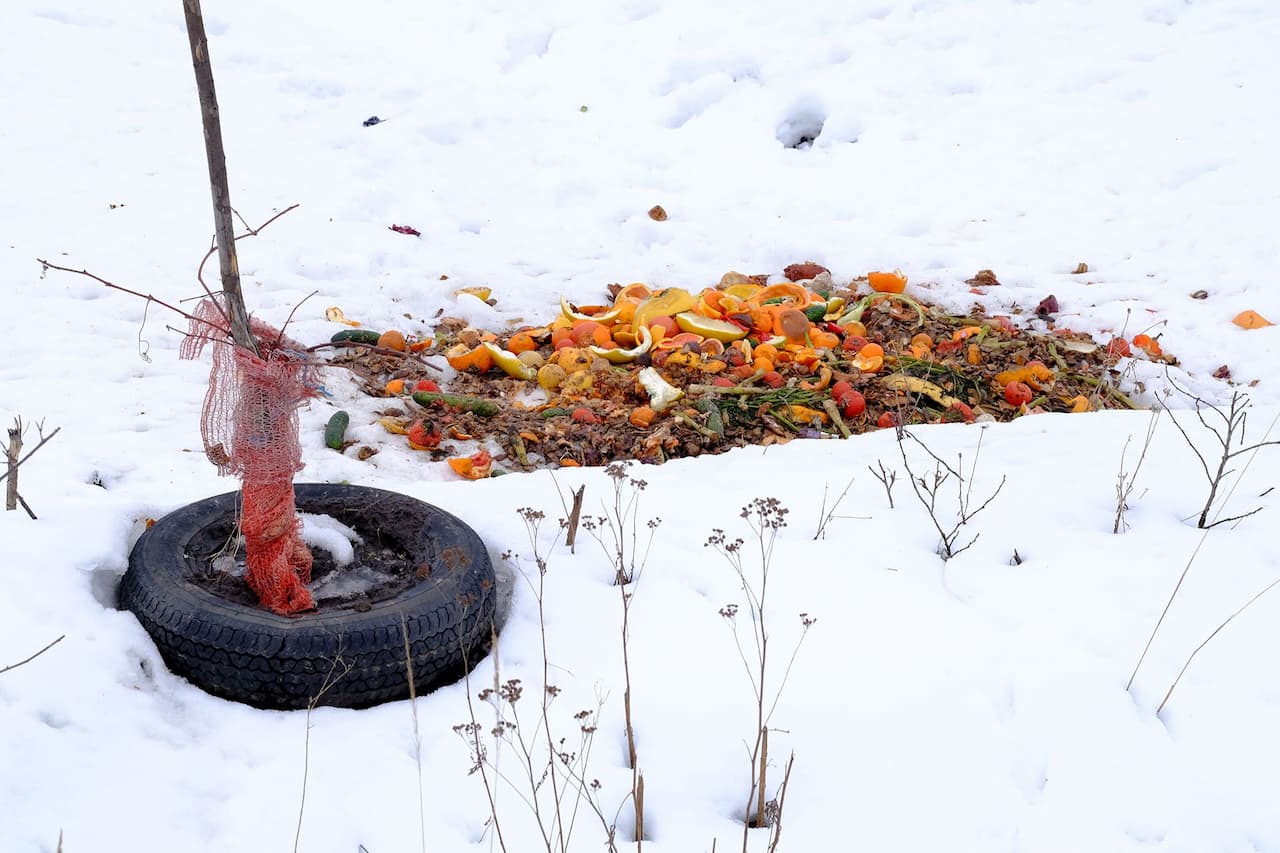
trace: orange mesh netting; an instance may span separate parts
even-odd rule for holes
[[[218,303],[206,298],[199,304],[180,348],[180,358],[197,358],[207,343],[213,343],[213,361],[202,413],[202,435],[206,454],[222,475],[232,473],[242,481],[242,529],[246,550],[246,581],[265,607],[282,615],[314,608],[314,601],[305,584],[310,580],[312,557],[302,538],[294,500],[293,475],[302,468],[297,408],[316,392],[306,382],[307,363],[302,346],[265,323],[251,318],[250,327],[263,357],[235,345],[216,331],[227,323]]]

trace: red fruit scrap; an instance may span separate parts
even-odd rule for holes
[[[853,390],[852,384],[846,380],[842,379],[833,383],[830,389],[832,398],[839,404],[841,397],[848,392]]]
[[[899,420],[896,413],[887,411],[881,414],[877,420],[877,427],[881,429],[895,427],[899,425]]]
[[[951,405],[950,410],[958,413],[965,423],[973,423],[975,419],[975,415],[971,407],[964,403],[957,401]]]
[[[421,232],[411,226],[394,224],[388,227],[393,231],[397,233],[413,236],[421,236]]]
[[[853,390],[849,390],[836,399],[837,405],[840,408],[842,416],[850,419],[859,417],[865,412],[866,406],[866,402],[864,397],[860,392]]]
[[[407,437],[410,444],[414,449],[432,449],[438,447],[441,441],[441,433],[437,430],[429,429],[422,419],[416,419],[407,430]]]
[[[811,261],[788,265],[783,271],[783,275],[789,280],[795,282],[814,278],[818,275],[824,272],[830,272],[827,268]]]
[[[441,393],[441,387],[435,382],[431,380],[418,380],[413,387],[414,392],[418,392]]]
[[[1117,359],[1121,357],[1132,357],[1132,351],[1128,341],[1121,337],[1115,337],[1108,344],[1106,350],[1108,356],[1113,359]]]
[[[859,335],[849,335],[843,341],[841,348],[845,351],[857,352],[867,345],[868,341],[866,337]]]
[[[1060,311],[1060,307],[1055,295],[1052,294],[1042,299],[1035,309],[1035,314],[1042,318],[1047,318]]]
[[[1007,402],[1013,406],[1020,406],[1033,400],[1033,394],[1029,386],[1025,383],[1017,381],[1011,381],[1005,385],[1004,396]]]
[[[785,378],[776,371],[768,371],[760,378],[765,384],[772,388],[778,388],[783,386],[786,382]]]
[[[571,414],[571,418],[574,422],[586,424],[597,424],[602,423],[600,419],[591,409],[584,407],[577,407]]]

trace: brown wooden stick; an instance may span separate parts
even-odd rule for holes
[[[585,489],[585,484],[576,491],[572,493],[572,509],[569,516],[566,543],[570,548],[572,554],[576,539],[576,535],[580,520]]]
[[[256,341],[251,332],[242,293],[235,247],[234,226],[231,213],[226,165],[217,99],[207,41],[199,0],[183,0],[183,8],[201,109],[222,285],[225,294],[232,338],[238,346],[260,356]]]

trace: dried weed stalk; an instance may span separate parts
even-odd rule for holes
[[[525,571],[517,555],[509,551],[501,555],[527,583],[537,605],[541,644],[542,687],[529,720],[523,680],[516,678],[501,680],[496,668],[493,686],[480,690],[474,698],[490,706],[495,721],[488,727],[479,722],[468,675],[466,686],[469,720],[452,728],[469,747],[472,763],[469,773],[481,775],[499,848],[508,852],[502,824],[498,793],[500,787],[509,790],[533,815],[542,849],[550,853],[568,853],[579,814],[584,805],[599,819],[609,853],[617,852],[617,817],[627,800],[610,816],[601,804],[601,783],[587,774],[603,696],[595,710],[584,709],[572,714],[573,735],[557,737],[552,731],[552,708],[561,690],[550,681],[550,658],[545,617],[545,580],[549,561],[542,551],[541,530],[546,515],[527,506],[518,511],[526,526],[536,573]],[[562,522],[550,549],[554,550],[565,527]],[[502,747],[512,752],[510,760],[502,761]]]
[[[1160,412],[1157,408],[1152,413],[1137,461],[1132,471],[1126,469],[1129,446],[1132,440],[1132,435],[1128,436],[1122,451],[1120,467],[1116,477],[1116,507],[1113,526],[1113,535],[1129,528],[1124,516],[1129,508],[1129,501],[1139,473],[1153,439]]]
[[[294,853],[298,852],[303,823],[309,774],[309,750],[312,712],[327,692],[351,671],[353,664],[342,658],[339,651],[330,662],[330,668],[320,688],[307,704],[304,721],[305,726],[303,766],[299,808],[293,848]]]
[[[890,509],[894,509],[894,502],[892,490],[896,482],[897,473],[895,468],[886,468],[881,460],[877,460],[878,470],[867,466],[869,471],[881,482],[886,492],[888,503]]]
[[[646,480],[628,477],[629,462],[615,462],[606,467],[605,472],[613,482],[612,503],[604,506],[603,515],[583,518],[581,523],[613,563],[615,584],[619,591],[622,615],[621,638],[624,675],[624,696],[623,701],[625,733],[628,751],[628,765],[632,772],[630,799],[633,805],[635,824],[634,839],[639,850],[645,837],[643,806],[644,779],[639,764],[632,712],[632,686],[629,648],[630,630],[629,616],[634,590],[646,565],[655,534],[661,523],[661,518],[650,518],[646,523],[647,539],[641,548],[638,506],[641,494],[648,485]]]
[[[801,632],[776,688],[771,687],[770,637],[767,625],[768,584],[774,549],[781,531],[787,526],[786,516],[789,511],[775,498],[757,498],[742,509],[740,515],[751,531],[750,545],[741,538],[730,540],[724,530],[715,528],[705,544],[722,555],[734,571],[746,596],[751,625],[751,649],[745,648],[738,619],[739,605],[729,603],[719,613],[731,626],[741,661],[752,688],[756,715],[754,741],[749,748],[750,780],[744,812],[742,851],[747,853],[750,828],[769,827],[770,833],[769,851],[776,850],[782,826],[782,810],[794,755],[787,763],[783,780],[774,797],[767,799],[767,776],[770,722],[804,639],[817,618],[805,613],[800,614]]]
[[[938,554],[945,562],[971,547],[981,535],[977,534],[962,544],[958,545],[963,529],[999,495],[1007,478],[1003,475],[993,492],[977,506],[973,501],[972,490],[986,426],[981,428],[971,467],[965,473],[963,454],[959,454],[956,468],[952,468],[911,432],[901,427],[897,428],[897,444],[913,491],[926,511],[939,537]],[[906,437],[915,442],[934,462],[934,470],[926,475],[916,475],[905,446]],[[938,504],[947,482],[954,482],[956,487],[955,507],[949,511]]]
[[[1206,529],[1229,522],[1240,520],[1261,511],[1262,507],[1227,517],[1221,517],[1221,511],[1210,521],[1210,516],[1225,478],[1235,470],[1229,467],[1234,459],[1246,453],[1256,454],[1263,447],[1280,445],[1280,440],[1267,440],[1277,422],[1272,421],[1261,441],[1246,445],[1247,417],[1251,403],[1247,394],[1235,389],[1225,410],[1183,388],[1170,378],[1170,385],[1193,404],[1196,417],[1200,424],[1213,435],[1219,449],[1212,455],[1218,457],[1211,463],[1196,445],[1187,431],[1171,410],[1166,409],[1172,422],[1197,457],[1209,487],[1209,491],[1196,523],[1199,528]],[[1252,455],[1245,468],[1252,462]]]
[[[841,516],[835,514],[839,507],[846,497],[855,480],[851,477],[841,493],[834,501],[828,510],[827,503],[829,485],[824,483],[823,501],[819,511],[819,522],[813,537],[815,541],[825,538],[827,528],[833,519],[842,519],[861,518],[853,516]]]

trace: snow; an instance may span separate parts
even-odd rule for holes
[[[610,281],[704,286],[731,269],[755,274],[814,259],[841,279],[901,266],[914,293],[949,306],[1028,311],[1052,292],[1067,325],[1102,336],[1150,330],[1182,363],[1178,381],[1221,406],[1235,389],[1251,394],[1250,441],[1278,437],[1280,326],[1243,332],[1229,320],[1248,307],[1279,323],[1275,102],[1280,101],[1280,11],[1262,0],[1079,2],[817,0],[804,6],[676,1],[311,5],[229,0],[206,9],[235,206],[253,226],[295,201],[300,207],[239,247],[247,302],[276,325],[309,294],[288,328],[303,342],[328,339],[330,304],[370,327],[425,332],[439,310],[491,326],[550,317],[560,296],[590,304]],[[1166,416],[1159,421],[1121,535],[1112,534],[1116,477],[1128,438],[1131,466],[1151,415],[1113,412],[915,431],[939,457],[977,464],[973,495],[1000,494],[969,526],[978,541],[944,564],[929,519],[911,493],[892,433],[751,449],[630,471],[645,480],[637,518],[662,518],[629,614],[633,701],[651,851],[739,850],[755,704],[722,606],[746,601],[730,565],[704,544],[714,528],[749,539],[738,511],[755,496],[775,496],[791,511],[772,559],[768,605],[774,686],[813,614],[772,718],[770,795],[794,751],[781,850],[1280,852],[1280,681],[1272,658],[1280,638],[1280,593],[1263,594],[1198,653],[1162,711],[1156,710],[1189,655],[1219,624],[1280,575],[1274,532],[1280,450],[1237,459],[1223,513],[1263,512],[1205,533],[1194,526],[1207,491],[1200,465]],[[469,720],[466,685],[363,711],[265,712],[215,699],[168,673],[136,618],[114,608],[115,587],[147,519],[232,487],[204,459],[197,430],[209,364],[179,361],[167,311],[79,276],[41,271],[37,256],[174,303],[199,291],[193,274],[212,231],[199,115],[179,4],[9,1],[0,61],[4,206],[0,261],[7,348],[0,362],[0,417],[62,430],[22,468],[21,492],[40,519],[0,512],[0,669],[65,639],[0,679],[0,850],[131,850],[290,850],[320,851],[456,851],[497,849],[484,788],[455,726]],[[574,553],[552,542],[562,494],[586,484],[588,510],[602,513],[613,484],[601,469],[561,470],[465,482],[389,440],[346,375],[326,373],[327,397],[302,412],[303,481],[352,482],[403,492],[445,507],[478,530],[498,562],[510,550],[518,580],[499,649],[473,671],[471,694],[497,679],[522,678],[526,721],[541,691],[543,630],[555,686],[551,728],[576,744],[578,709],[600,709],[589,770],[611,815],[631,785],[623,738],[620,603],[607,554],[585,535]],[[519,796],[500,787],[499,814],[509,851],[545,849]],[[323,447],[322,427],[335,407],[352,412],[351,437],[385,449],[366,463]],[[542,616],[525,577],[537,576],[522,506],[547,513],[536,547],[548,566]],[[583,811],[569,849],[603,850],[599,822]],[[1132,687],[1125,685],[1171,592],[1191,565]],[[1210,455],[1215,441],[1176,395],[1179,421]],[[1144,403],[1166,386],[1161,370],[1137,361]],[[853,480],[824,539],[813,539],[821,512]],[[867,465],[897,469],[893,509]],[[1003,282],[977,297],[963,282],[983,267]],[[496,308],[454,291],[491,286]],[[491,753],[514,775],[511,747]],[[1238,386],[1211,378],[1225,363]]]
[[[354,546],[363,540],[356,531],[330,516],[300,512],[299,516],[302,522],[302,536],[305,543],[312,548],[320,548],[328,552],[337,566],[347,566],[355,559]]]

